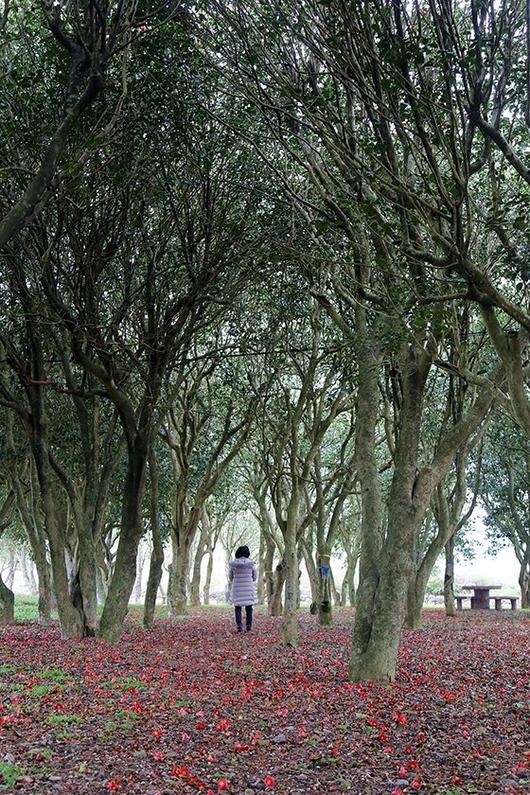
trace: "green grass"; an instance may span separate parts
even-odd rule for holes
[[[147,687],[145,681],[134,678],[127,676],[117,678],[116,685],[124,689],[130,689],[134,688],[138,689]]]
[[[51,726],[55,726],[76,724],[81,723],[81,719],[79,716],[60,713],[51,713],[46,720],[46,723]]]
[[[27,695],[31,698],[41,698],[47,695],[53,688],[52,684],[44,684],[35,685],[28,690]]]
[[[29,621],[38,621],[38,597],[29,595],[16,595],[15,598],[14,617],[16,622]],[[52,618],[58,618],[58,614],[55,610],[52,614]]]
[[[47,680],[51,680],[57,683],[61,683],[65,680],[67,675],[65,669],[58,667],[51,667],[53,668],[46,669],[40,673],[40,678]]]
[[[25,775],[25,769],[17,766],[17,765],[0,761],[0,774],[3,784],[10,788],[14,786],[19,778]]]
[[[126,710],[116,710],[114,717],[117,719],[107,721],[104,728],[106,733],[110,734],[119,729],[124,730],[131,730],[135,725],[139,716],[134,712]]]

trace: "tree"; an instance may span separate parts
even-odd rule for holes
[[[42,0],[38,14],[27,4],[19,4],[17,16],[7,1],[4,5],[0,32],[4,45],[0,50],[3,64],[2,73],[11,85],[2,120],[3,146],[0,154],[8,180],[1,205],[0,230],[0,250],[39,214],[73,166],[82,167],[86,156],[85,146],[92,146],[94,136],[98,136],[100,146],[115,127],[127,89],[127,63],[135,28],[142,18],[138,13],[138,4],[132,0],[99,4],[92,1],[58,3]],[[74,133],[81,131],[81,122],[105,88],[109,88],[109,78],[122,88],[114,106],[100,109],[81,132],[83,143],[76,153],[69,152],[69,162],[61,163]],[[38,98],[44,105],[29,100],[35,88],[35,70],[39,73]],[[17,149],[16,141],[22,137],[30,144],[30,151]],[[35,129],[43,140],[34,140]],[[56,111],[58,99],[62,112],[58,115]],[[69,68],[64,68],[65,58]]]
[[[498,412],[485,445],[484,464],[484,483],[481,492],[481,499],[487,510],[485,523],[491,543],[495,547],[507,542],[512,545],[520,566],[519,581],[521,592],[521,607],[526,608],[530,607],[530,524],[529,519],[530,491],[530,443],[527,437],[513,421],[510,417]]]

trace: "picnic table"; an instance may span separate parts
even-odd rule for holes
[[[471,609],[490,609],[490,590],[499,589],[503,586],[497,585],[463,585],[461,590],[473,590],[474,592],[473,596],[471,596]]]

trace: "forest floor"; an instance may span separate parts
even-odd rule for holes
[[[258,613],[253,632],[236,636],[228,609],[196,609],[185,620],[159,620],[151,631],[143,631],[134,612],[118,646],[91,639],[78,643],[62,642],[56,625],[44,629],[28,621],[0,630],[0,793],[71,793],[77,795],[117,792],[147,795],[178,793],[304,795],[308,793],[391,794],[521,793],[530,791],[530,622],[528,612],[463,613],[450,621],[438,610],[425,611],[423,629],[404,632],[396,684],[351,684],[346,679],[352,620],[351,611],[338,611],[333,629],[320,629],[310,615],[301,614],[299,647],[293,651],[279,645],[278,620]]]

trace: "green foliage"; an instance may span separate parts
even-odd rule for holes
[[[8,763],[0,760],[0,775],[5,786],[10,788],[14,787],[19,778],[27,774],[25,769],[14,764]]]

